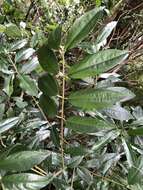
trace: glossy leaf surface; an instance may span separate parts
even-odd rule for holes
[[[96,132],[101,130],[114,128],[115,126],[106,121],[96,118],[84,117],[75,116],[68,118],[68,119],[66,123],[66,127],[80,133],[96,133]]]
[[[99,20],[100,19],[104,8],[102,7],[98,8],[96,8],[86,13],[78,19],[75,21],[73,25],[69,31],[67,36],[67,40],[65,45],[66,49],[70,49],[74,47],[86,37],[93,28],[95,28],[96,25]]]
[[[49,175],[50,176],[42,176],[34,174],[27,173],[23,173],[21,174],[16,174],[8,175],[4,177],[3,176],[2,182],[5,188],[9,190],[15,189],[20,190],[39,190],[47,185],[53,180],[53,176]]]
[[[2,160],[1,159],[0,165],[0,169],[7,171],[25,171],[30,169],[34,166],[41,163],[42,161],[46,159],[49,154],[49,152],[47,151],[24,151],[16,153],[10,155],[6,158]]]
[[[123,51],[114,49],[110,49],[106,50],[100,51],[92,55],[89,55],[87,56],[82,60],[78,63],[72,66],[69,71],[69,77],[77,79],[83,79],[83,78],[95,76],[105,72],[111,69],[122,62],[123,61],[127,58],[128,54],[128,52],[127,51]]]

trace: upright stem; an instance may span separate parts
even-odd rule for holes
[[[64,120],[65,122],[64,116],[64,112],[65,96],[65,54],[64,49],[62,46],[61,48],[62,64],[62,72],[63,76],[62,81],[62,88],[61,103],[61,140],[60,142],[61,148],[62,164],[63,170],[65,166],[64,161]]]

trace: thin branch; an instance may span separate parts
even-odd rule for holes
[[[42,176],[44,176],[46,175],[37,170],[33,168],[31,168],[31,170],[38,174]]]
[[[62,96],[61,101],[61,119],[60,117],[61,121],[61,140],[60,142],[61,148],[62,164],[62,168],[66,167],[65,166],[64,161],[64,120],[65,122],[64,116],[64,112],[65,96],[65,60],[64,53],[65,55],[64,49],[62,46],[61,48],[62,64],[62,75],[63,73],[62,82],[62,94],[61,98]]]
[[[91,172],[92,175],[102,179],[103,181],[107,181],[113,183],[117,185],[131,190],[131,188],[130,188],[125,185],[115,181],[109,178],[93,172]]]

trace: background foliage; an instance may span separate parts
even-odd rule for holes
[[[142,139],[143,131],[143,114],[141,98],[142,92],[141,82],[142,78],[142,23],[142,4],[136,0],[136,4],[131,1],[89,0],[91,1],[69,0],[50,1],[42,0],[35,1],[9,0],[2,0],[0,11],[0,185],[2,190],[28,190],[52,189],[63,190],[67,189],[107,190],[120,189],[141,190],[143,185],[142,177],[143,161]],[[137,79],[138,69],[141,75]]]

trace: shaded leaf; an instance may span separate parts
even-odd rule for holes
[[[70,154],[72,156],[83,156],[87,154],[88,150],[82,146],[74,146],[67,148],[65,151],[66,154]]]
[[[51,126],[51,131],[50,135],[54,145],[59,148],[60,146],[60,138],[59,133],[55,126],[53,126],[52,128]]]
[[[52,31],[49,35],[48,40],[48,44],[49,48],[54,49],[58,49],[60,45],[61,41],[61,36],[62,28],[63,27],[59,26],[57,28]]]
[[[57,113],[57,105],[54,99],[51,98],[43,94],[40,96],[39,102],[40,106],[42,109],[44,113],[47,117],[54,117]]]
[[[134,129],[130,129],[128,130],[128,134],[131,136],[143,136],[143,128],[141,127]]]
[[[37,52],[39,62],[42,68],[49,73],[51,73],[56,74],[58,71],[58,63],[55,55],[53,51],[49,49],[47,45],[45,45],[40,48],[39,49]]]
[[[39,88],[45,95],[50,96],[56,96],[58,93],[58,84],[57,82],[52,75],[45,73],[47,74],[43,74],[40,78],[39,76],[38,82],[38,86]]]

